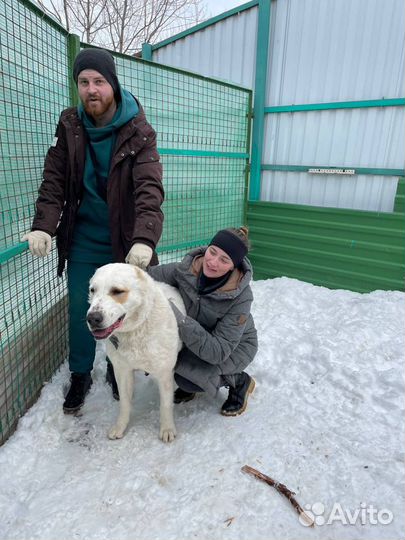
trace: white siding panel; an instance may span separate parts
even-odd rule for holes
[[[285,203],[311,205],[327,207],[345,208],[371,211],[392,212],[392,202],[395,196],[398,181],[397,177],[361,175],[355,177],[345,176],[334,176],[291,172],[269,171],[263,171],[262,176],[261,200]]]
[[[401,0],[271,0],[269,57],[266,96],[266,106],[322,103],[405,97],[405,3]],[[262,163],[266,164],[405,169],[405,107],[382,107],[274,114],[266,115]],[[258,7],[254,7],[154,51],[153,60],[248,87],[254,88]],[[349,177],[312,175],[305,173],[265,171],[262,176],[261,200],[383,211],[392,211],[398,178],[364,175]]]
[[[280,0],[272,2],[267,94],[266,105],[284,105],[403,97],[405,93],[405,76],[404,72],[405,12],[403,0]]]
[[[157,62],[197,73],[204,76],[213,77],[252,89],[254,85],[254,71],[256,55],[257,20],[258,7],[254,7],[238,14],[227,18],[215,24],[158,49],[153,52],[153,60]]]
[[[404,17],[405,11],[402,0],[389,0],[382,2],[375,0],[288,0],[272,2],[271,38],[269,58],[266,106],[319,103],[405,97],[404,57],[405,25]],[[271,114],[266,116],[262,163],[268,164],[337,167],[393,168],[405,169],[405,107],[382,107]],[[397,177],[361,175],[345,176],[313,175],[306,173],[265,171],[262,175],[261,199],[274,201],[379,211],[392,211],[397,187]]]
[[[264,154],[264,162],[284,165],[311,165],[354,168],[359,167],[394,168],[403,168],[405,122],[403,115],[388,115],[386,110],[374,109],[368,112],[363,110],[343,111],[328,111],[279,115],[272,127],[266,130]],[[262,174],[261,200],[295,203],[379,211],[393,211],[398,177],[362,175],[347,177],[288,172],[290,173],[266,172]],[[310,116],[320,116],[321,120],[317,124]],[[267,119],[270,124],[274,114]],[[397,119],[391,123],[393,116]]]
[[[404,168],[404,154],[405,112],[403,107],[383,107],[366,109],[350,109],[271,114],[266,116],[263,155],[263,163],[270,164],[341,167]]]

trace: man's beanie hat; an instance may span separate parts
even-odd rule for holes
[[[242,262],[243,258],[247,255],[248,251],[248,247],[241,238],[227,229],[222,230],[218,231],[211,241],[209,245],[213,245],[223,250],[231,259],[236,267]]]
[[[116,73],[116,69],[113,56],[107,50],[101,49],[84,49],[76,56],[73,67],[73,78],[77,85],[79,73],[86,69],[92,69],[100,73],[107,81],[111,86],[113,88],[114,94],[117,94],[119,89],[119,82]]]

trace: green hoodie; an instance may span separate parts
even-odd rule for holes
[[[83,182],[84,186],[83,197],[77,216],[69,259],[75,262],[93,263],[102,265],[113,262],[113,258],[109,223],[108,208],[107,204],[100,194],[97,187],[97,178],[88,145],[87,147]],[[96,159],[98,175],[108,182],[108,178],[117,132],[121,127],[138,114],[139,109],[135,98],[126,90],[120,88],[121,99],[116,112],[110,124],[97,129],[85,112],[81,103],[78,107],[78,112],[93,148]]]

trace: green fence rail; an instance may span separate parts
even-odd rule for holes
[[[56,255],[55,248],[47,259],[33,259],[19,238],[30,228],[45,154],[52,141],[60,111],[75,103],[77,96],[70,74],[73,59],[80,47],[85,47],[27,0],[0,0],[1,56],[0,101],[0,222],[0,269],[1,273],[0,304],[1,357],[0,364],[0,443],[4,442],[15,427],[18,419],[37,397],[43,384],[64,360],[68,351],[67,336],[66,284],[64,278],[56,279]],[[229,226],[238,226],[246,221],[246,202],[249,153],[249,122],[252,107],[250,90],[119,54],[115,54],[118,76],[121,84],[139,98],[151,123],[156,130],[164,171],[165,200],[163,209],[165,214],[164,231],[158,249],[161,261],[177,260],[192,247],[206,243],[217,229]]]

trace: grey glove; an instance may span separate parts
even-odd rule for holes
[[[172,298],[169,298],[169,302],[176,319],[178,325],[185,322],[185,319],[186,315],[181,312],[175,304]]]
[[[28,241],[30,251],[32,255],[40,257],[45,257],[50,253],[52,245],[52,239],[50,235],[44,231],[36,230],[25,234],[21,239],[21,241]]]

